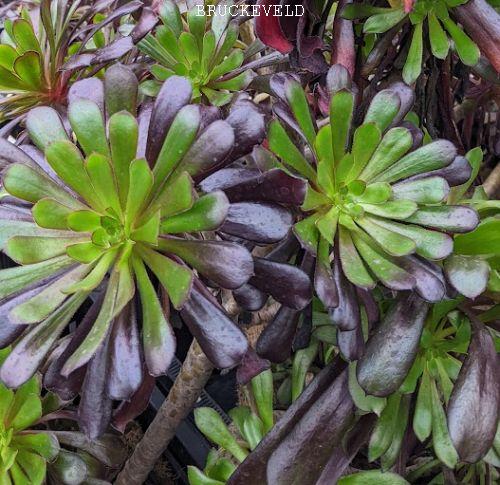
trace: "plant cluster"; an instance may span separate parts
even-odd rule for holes
[[[194,409],[195,424],[213,445],[204,467],[187,467],[190,485],[315,485],[493,483],[499,480],[500,456],[498,359],[500,280],[499,126],[500,20],[496,4],[482,0],[323,1],[294,3],[300,15],[277,16],[271,0],[259,0],[260,15],[251,20],[241,14],[168,0],[143,1],[20,0],[0,10],[0,483],[143,483],[184,417],[191,411],[214,368],[236,376],[239,403],[224,416],[207,406]],[[183,352],[186,342],[191,345],[172,389],[132,454],[126,457],[121,436],[147,408],[157,381]]]

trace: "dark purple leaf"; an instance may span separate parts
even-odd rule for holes
[[[338,446],[334,449],[332,454],[320,477],[315,485],[331,485],[337,483],[339,479],[343,474],[361,448],[366,444],[373,429],[376,421],[376,416],[373,412],[361,417],[357,423],[353,427],[346,438],[346,442],[345,446]]]
[[[104,86],[102,81],[95,77],[84,79],[75,82],[70,88],[68,94],[68,104],[72,103],[80,99],[90,100],[97,104],[102,112],[104,112]]]
[[[413,142],[410,151],[415,150],[421,146],[423,141],[423,132],[416,126],[412,123],[408,121],[403,121],[398,125],[405,128],[410,132]]]
[[[470,178],[472,171],[472,167],[466,158],[462,156],[457,156],[450,165],[447,166],[440,169],[421,174],[418,174],[407,179],[405,181],[415,180],[425,178],[432,176],[439,176],[445,179],[450,186],[456,186],[465,183]]]
[[[138,42],[149,33],[151,32],[158,22],[158,17],[152,9],[148,7],[143,7],[140,17],[130,34],[135,44]]]
[[[292,309],[299,310],[305,308],[312,298],[312,292],[310,280],[307,274],[302,270],[291,265],[277,262],[262,258],[254,258],[254,267],[255,275],[250,279],[249,283],[262,291],[271,295],[275,300]]]
[[[198,134],[200,134],[211,124],[216,121],[221,119],[221,112],[219,108],[214,106],[199,105],[200,113],[200,124]]]
[[[294,310],[285,306],[281,306],[271,322],[266,326],[260,335],[256,344],[256,351],[262,357],[276,363],[284,362],[290,357],[292,350],[292,345],[295,335],[300,314],[297,310]]]
[[[364,352],[365,346],[364,338],[361,325],[358,325],[354,330],[344,331],[338,330],[337,335],[337,342],[342,356],[349,362],[355,361],[361,358]]]
[[[114,400],[128,400],[137,390],[143,381],[142,368],[141,342],[139,332],[135,306],[135,302],[133,301],[126,306],[114,320],[109,343],[109,354],[107,386],[107,396]]]
[[[180,312],[182,318],[208,358],[215,367],[222,369],[233,367],[241,362],[248,349],[248,343],[246,338],[239,328],[233,323],[221,308],[213,303],[203,295],[195,285],[192,290],[190,296]]]
[[[461,460],[470,463],[475,463],[480,461],[492,446],[497,428],[500,403],[500,389],[498,385],[498,378],[500,369],[493,339],[486,327],[479,321],[472,319],[472,325],[473,331],[468,351],[451,395],[447,410],[449,434]]]
[[[407,85],[402,82],[398,82],[390,85],[387,91],[395,93],[399,97],[400,101],[400,105],[398,113],[394,118],[390,126],[391,127],[397,126],[402,122],[404,118],[411,109],[415,101],[415,94],[413,90]]]
[[[382,321],[368,341],[364,355],[358,362],[357,369],[357,377],[359,383],[366,393],[376,396],[385,397],[396,391],[403,382],[411,367],[418,351],[420,339],[428,309],[428,304],[412,293],[400,294],[386,314]]]
[[[407,256],[399,260],[400,265],[407,271],[412,274],[416,282],[415,289],[420,296],[425,300],[431,302],[439,302],[445,297],[445,284],[444,277],[440,268],[436,265],[421,258],[414,256]]]
[[[263,174],[259,169],[237,167],[231,166],[233,167],[224,168],[212,174],[199,183],[201,190],[207,193],[217,190],[225,190],[235,186],[244,185],[250,183],[261,175]]]
[[[343,331],[353,330],[361,326],[359,306],[356,295],[355,286],[347,280],[341,268],[340,258],[337,250],[333,264],[333,275],[337,292],[338,306],[329,309],[329,316],[331,321]]]
[[[5,138],[0,137],[0,170],[2,170],[11,164],[18,163],[24,164],[32,167],[36,167],[36,163],[23,151]]]
[[[61,370],[68,359],[83,341],[92,327],[97,317],[101,307],[103,299],[103,292],[101,291],[92,305],[78,325],[72,336],[70,341],[57,359],[52,361],[44,375],[44,386],[49,390],[56,393],[64,400],[72,400],[80,390],[86,373],[86,366],[81,367],[66,377],[61,374]]]
[[[138,116],[138,120],[139,130],[138,135],[137,158],[145,158],[147,149],[148,139],[148,134],[151,117],[152,116],[153,104],[151,103],[143,103],[140,111]]]
[[[230,205],[228,215],[224,224],[220,229],[222,232],[245,239],[252,241],[258,244],[269,244],[277,242],[281,240],[287,236],[293,223],[293,216],[290,211],[279,205],[271,203],[264,203],[243,202]]]
[[[201,133],[185,155],[179,165],[177,170],[186,170],[193,178],[197,182],[204,178],[222,165],[235,143],[235,137],[232,127],[225,121],[221,120],[217,120],[212,123]]]
[[[237,99],[231,107],[229,115],[226,119],[227,123],[232,126],[235,136],[235,140],[230,157],[233,161],[244,155],[249,153],[255,145],[259,144],[263,141],[265,134],[265,122],[264,115],[258,106],[248,99]]]
[[[279,169],[274,169],[263,173],[257,172],[253,178],[249,178],[239,183],[224,189],[225,192],[230,201],[234,203],[244,201],[265,201],[298,206],[303,203],[305,196],[307,184],[305,180],[290,175]]]
[[[239,288],[233,291],[233,296],[238,305],[244,310],[249,311],[257,311],[261,309],[264,305],[268,299],[268,295],[249,284],[244,284]]]
[[[162,237],[159,244],[161,250],[175,254],[206,277],[224,288],[231,289],[235,289],[240,287],[247,282],[254,272],[254,267],[252,257],[248,250],[241,246],[231,242],[203,240],[187,240],[170,237]]]
[[[304,390],[295,402],[292,403],[285,413],[266,436],[262,439],[258,445],[247,457],[231,476],[227,482],[227,485],[262,485],[266,483],[267,464],[270,456],[282,440],[286,438],[291,432],[293,428],[312,406],[346,366],[345,362],[339,360],[335,360],[321,371]]]
[[[78,409],[78,417],[80,428],[88,438],[95,439],[102,435],[107,429],[111,419],[112,411],[112,400],[107,396],[106,385],[108,370],[109,335],[101,345],[94,356],[87,365],[87,370],[81,392],[81,397]]]
[[[374,298],[371,292],[360,288],[356,288],[358,299],[362,304],[366,312],[368,321],[369,328],[372,328],[375,324],[379,322],[380,314],[377,303]]]
[[[178,76],[171,76],[163,85],[156,99],[152,112],[147,141],[146,150],[146,158],[151,165],[155,162],[162,147],[166,135],[174,118],[181,108],[190,102],[192,94],[192,88],[190,83],[186,78]]]
[[[321,474],[336,446],[340,445],[343,437],[353,421],[355,407],[350,395],[348,387],[348,375],[345,369],[322,394],[279,445],[270,457],[267,467],[267,482],[276,485],[289,485],[293,483],[304,485],[314,485]]]
[[[330,267],[324,264],[317,259],[316,260],[316,265],[314,275],[314,286],[316,293],[324,306],[328,310],[335,308],[339,305],[339,296],[336,283],[333,276],[333,273]]]
[[[112,423],[113,427],[122,433],[124,433],[127,424],[141,414],[146,409],[155,386],[156,379],[152,376],[144,369],[143,375],[144,377],[140,386],[132,396],[129,401],[122,401],[114,413]]]
[[[250,347],[244,357],[242,361],[238,367],[236,374],[237,383],[240,385],[244,385],[248,383],[252,379],[259,374],[264,371],[270,368],[271,364],[268,360],[260,358],[254,350]]]

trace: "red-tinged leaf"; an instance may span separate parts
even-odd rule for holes
[[[274,299],[290,308],[297,310],[301,310],[311,301],[312,295],[312,291],[310,279],[306,273],[300,269],[288,264],[281,263],[262,258],[254,258],[254,267],[255,275],[250,279],[249,283],[262,291],[271,295]]]
[[[293,222],[293,217],[290,211],[276,204],[268,203],[239,202],[232,205],[231,203],[226,221],[220,230],[228,234],[252,241],[259,244],[269,244],[277,242],[285,238],[290,230]]]
[[[417,353],[425,319],[428,309],[428,305],[416,295],[410,294],[401,294],[384,317],[381,323],[367,343],[367,347],[363,356],[358,362],[357,369],[357,376],[359,384],[368,394],[380,397],[385,397],[395,392],[403,382],[411,367]]]
[[[248,343],[246,338],[239,328],[232,322],[222,309],[206,298],[197,287],[193,286],[190,296],[180,312],[182,318],[200,345],[204,352],[215,367],[222,369],[233,367],[241,362],[248,349]]]
[[[256,34],[261,41],[268,46],[273,48],[284,54],[293,51],[293,44],[291,44],[285,36],[280,25],[280,17],[275,15],[274,14],[274,5],[271,0],[258,0],[257,5],[259,6],[261,15],[257,16],[255,19],[255,30]]]
[[[447,412],[449,433],[453,444],[458,453],[461,460],[470,463],[477,463],[483,458],[491,447],[497,430],[498,418],[500,403],[500,391],[498,385],[498,377],[500,369],[493,339],[486,327],[480,322],[473,319],[473,331],[467,354],[453,389],[448,406]]]
[[[282,305],[271,322],[266,326],[260,335],[256,345],[258,355],[273,362],[279,363],[284,361],[290,357],[292,350],[292,344],[295,336],[300,315],[298,311]]]
[[[107,394],[111,399],[118,400],[128,400],[138,389],[143,379],[142,367],[141,342],[139,332],[135,306],[135,302],[128,304],[114,320],[109,343],[109,354],[107,386]]]
[[[135,393],[131,396],[130,400],[121,402],[117,409],[115,410],[112,421],[112,425],[120,432],[124,434],[127,424],[133,420],[142,413],[146,409],[155,386],[156,379],[145,371],[143,380],[140,386]]]

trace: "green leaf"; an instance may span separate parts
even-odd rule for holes
[[[246,458],[247,453],[237,442],[218,413],[213,409],[206,407],[194,409],[195,421],[196,425],[203,433],[210,440],[230,453],[241,463]]]
[[[201,48],[205,32],[206,24],[206,17],[204,13],[200,15],[199,11],[196,5],[188,11],[187,18],[188,22],[189,30],[194,36],[197,42],[199,50]]]
[[[49,144],[57,141],[68,140],[68,136],[63,126],[60,116],[54,109],[47,107],[36,107],[28,113],[26,121],[26,126],[31,139],[40,150],[44,151]]]
[[[177,5],[174,1],[170,0],[166,0],[160,3],[159,14],[164,25],[170,28],[178,38],[183,29],[182,20],[179,9]]]
[[[478,256],[466,256],[457,254],[453,254],[445,260],[444,268],[448,279],[453,287],[468,298],[474,299],[485,291],[487,285],[490,272],[490,267],[487,261]]]
[[[118,248],[107,251],[104,253],[90,273],[81,281],[63,290],[66,294],[74,293],[81,291],[91,291],[96,288],[101,282],[117,256]]]
[[[84,242],[67,246],[66,253],[72,258],[77,261],[85,264],[94,262],[98,258],[102,255],[105,250],[103,248],[96,245],[92,242]]]
[[[18,434],[14,435],[12,443],[15,447],[33,452],[43,457],[48,461],[54,460],[58,454],[60,449],[58,440],[53,433],[43,432],[37,432]]]
[[[207,477],[202,471],[195,467],[191,465],[187,467],[188,471],[188,478],[190,485],[224,485],[224,482]]]
[[[164,288],[165,288],[172,303],[176,309],[180,309],[183,305],[189,296],[193,279],[193,274],[188,268],[157,252],[145,246],[141,246],[138,250],[147,265],[157,277]]]
[[[26,91],[28,88],[19,77],[10,71],[5,68],[0,66],[0,92],[8,93],[13,91],[14,92],[18,91],[19,92]]]
[[[359,205],[367,212],[384,218],[400,220],[407,219],[417,212],[418,207],[416,203],[410,200],[397,200],[395,201],[389,201],[382,204],[372,204],[360,203]]]
[[[477,216],[470,212],[464,213],[464,207],[460,206],[427,206],[421,208],[410,217],[406,219],[409,222],[450,232],[464,232],[464,228],[470,230],[471,225],[477,224]]]
[[[476,65],[479,61],[480,57],[480,51],[478,47],[470,37],[449,18],[447,18],[442,20],[445,27],[453,39],[457,53],[461,60],[465,65],[472,66]]]
[[[57,200],[49,198],[42,198],[32,207],[32,215],[37,225],[43,228],[58,229],[64,230],[68,228],[66,221],[66,217],[72,212],[71,208],[58,202]]]
[[[390,447],[398,422],[398,412],[402,396],[398,393],[395,393],[387,398],[387,404],[380,416],[370,437],[368,449],[368,458],[370,462],[374,461],[385,453]]]
[[[420,75],[422,67],[423,45],[423,21],[414,26],[409,52],[403,69],[403,79],[408,84],[414,83]]]
[[[0,271],[0,300],[13,294],[31,284],[41,280],[57,272],[74,264],[74,261],[64,255],[45,261],[26,266],[22,266],[5,269]]]
[[[49,178],[38,171],[22,164],[12,164],[3,172],[3,181],[4,187],[11,195],[27,201],[35,203],[44,198],[50,197],[55,199],[59,202],[68,206],[74,209],[80,209],[85,207],[75,199],[67,192]]]
[[[444,59],[447,57],[449,49],[449,44],[448,39],[437,17],[434,12],[429,12],[428,14],[429,36],[431,47],[432,52],[434,56],[440,59]]]
[[[314,146],[316,153],[318,161],[325,160],[329,162],[332,167],[333,155],[333,151],[331,134],[332,128],[331,124],[327,124],[319,130],[314,142]]]
[[[343,271],[349,281],[358,286],[365,288],[370,289],[375,287],[375,282],[368,272],[353,243],[348,229],[347,229],[341,225],[339,228],[339,253]]]
[[[146,362],[149,372],[155,376],[165,373],[168,369],[164,368],[169,365],[165,361],[166,349],[172,346],[173,335],[163,310],[159,301],[154,287],[150,280],[143,262],[138,258],[133,257],[132,261],[140,296],[142,308],[142,336]]]
[[[352,93],[347,91],[339,91],[332,96],[330,103],[330,122],[332,126],[332,145],[335,164],[338,165],[343,157],[349,140],[350,130],[352,120],[354,105],[354,97]]]
[[[392,165],[408,152],[412,146],[413,142],[412,136],[409,130],[403,127],[398,127],[388,130],[365,167],[359,176],[360,179],[368,182],[380,173]]]
[[[314,170],[294,144],[282,126],[278,121],[274,120],[269,124],[268,133],[269,147],[276,155],[282,159],[283,163],[289,166],[295,170],[301,175],[313,182],[316,180],[316,174]]]
[[[467,152],[466,157],[470,164],[472,168],[471,174],[467,182],[463,184],[458,186],[452,187],[451,192],[449,199],[449,203],[452,204],[459,202],[465,194],[476,178],[479,172],[483,158],[483,153],[481,147],[477,147]]]
[[[83,341],[68,359],[60,372],[65,376],[84,365],[94,356],[97,350],[106,337],[109,327],[114,319],[131,299],[133,297],[135,288],[129,264],[127,260],[117,264],[113,270],[110,277],[106,291],[105,297],[99,313],[89,332]]]
[[[38,91],[42,89],[42,79],[43,79],[41,71],[40,55],[36,52],[32,51],[27,51],[15,60],[14,65],[14,70],[24,84],[34,91]]]
[[[403,181],[392,186],[393,199],[400,200],[406,199],[421,204],[437,204],[444,201],[448,195],[450,189],[446,179],[436,176],[410,181]]]
[[[383,472],[380,470],[371,470],[356,473],[351,475],[344,476],[339,479],[338,485],[410,485],[407,481],[399,475],[391,472]]]
[[[34,51],[40,54],[42,54],[40,44],[35,34],[32,24],[24,19],[18,19],[13,22],[12,27],[12,35],[17,47],[18,52],[23,53],[27,51]]]
[[[447,425],[445,412],[440,400],[435,382],[431,378],[430,382],[432,418],[432,432],[433,446],[437,457],[449,468],[454,468],[457,464],[459,458],[450,438]]]
[[[192,207],[194,202],[195,194],[193,187],[193,182],[190,176],[187,172],[182,172],[178,177],[172,180],[168,180],[164,185],[160,187],[158,194],[153,200],[143,216],[141,216],[141,221],[160,209],[162,218],[168,218],[172,216],[186,211]]]
[[[375,95],[370,104],[364,119],[363,124],[373,123],[379,130],[382,134],[392,122],[399,111],[401,103],[399,96],[394,92],[387,90],[383,90]]]
[[[273,376],[272,371],[268,369],[255,376],[251,381],[252,392],[259,415],[263,423],[265,433],[269,432],[273,425]]]
[[[16,462],[10,471],[15,483],[27,483],[35,485],[41,485],[45,479],[46,473],[46,461],[38,455],[21,449],[16,456]]]
[[[169,217],[162,221],[161,230],[163,234],[188,232],[207,231],[218,229],[224,223],[229,207],[229,201],[223,192],[219,191],[215,191],[201,197],[186,211]]]
[[[13,69],[14,63],[18,56],[17,52],[12,46],[5,44],[0,44],[0,67],[2,67],[8,71],[12,71]],[[1,75],[0,78],[1,80]]]
[[[70,285],[81,280],[89,270],[88,266],[80,265],[58,278],[46,288],[32,298],[11,309],[10,318],[14,319],[17,324],[31,324],[39,322],[47,318],[63,303],[68,296],[61,291],[65,289]]]
[[[67,224],[70,229],[74,231],[81,232],[91,232],[100,227],[101,225],[101,216],[97,213],[90,210],[83,210],[70,213],[67,218]]]
[[[169,129],[156,162],[153,169],[154,179],[154,183],[152,193],[156,193],[164,181],[175,169],[188,151],[195,139],[200,125],[200,111],[198,107],[189,105],[182,108],[175,117]]]
[[[285,85],[285,96],[288,101],[293,114],[301,130],[305,136],[311,147],[314,146],[314,142],[316,137],[316,132],[305,93],[300,83],[296,81],[287,81]]]
[[[402,396],[401,401],[397,415],[395,429],[393,434],[392,441],[387,451],[381,456],[381,462],[383,470],[387,470],[393,466],[397,459],[400,453],[403,441],[407,427],[411,396]]]
[[[129,177],[131,189],[128,192],[125,214],[125,231],[129,231],[132,228],[137,216],[144,208],[153,185],[153,174],[149,167],[148,162],[144,159],[136,159],[130,165],[130,172]]]
[[[357,179],[372,156],[381,141],[381,133],[378,127],[373,123],[365,123],[357,128],[354,133],[352,148],[352,153],[354,156],[354,162],[346,180],[347,183]]]
[[[181,49],[188,63],[192,66],[196,63],[200,63],[200,53],[195,36],[189,32],[182,32],[179,37],[178,41]]]
[[[368,216],[356,218],[356,223],[366,231],[386,252],[394,256],[404,256],[413,253],[416,248],[416,244],[412,239],[377,224],[377,220],[373,219]]]
[[[388,31],[402,20],[404,19],[407,14],[404,12],[403,8],[395,8],[390,10],[386,13],[378,13],[370,16],[364,24],[363,28],[363,32],[367,34],[372,33],[383,33]]]
[[[323,205],[330,205],[331,203],[330,199],[322,193],[315,190],[308,184],[307,186],[307,190],[305,198],[301,208],[303,211],[307,212],[317,208]]]
[[[490,219],[483,220],[474,231],[464,234],[459,234],[454,237],[454,252],[458,254],[471,255],[475,255],[500,254],[500,219],[494,218],[488,218]]]
[[[293,230],[296,236],[303,247],[312,254],[316,254],[320,235],[316,225],[316,222],[319,216],[320,215],[316,213],[298,222],[293,226]]]
[[[421,442],[425,441],[430,436],[432,429],[432,400],[430,380],[430,375],[426,369],[424,369],[420,383],[413,419],[413,428],[416,435]]]
[[[102,204],[93,187],[90,179],[85,169],[82,156],[79,150],[74,144],[69,141],[56,141],[48,146],[45,153],[47,161],[61,179],[70,187],[82,196],[91,207],[97,210],[101,210],[105,209]]]
[[[386,202],[390,198],[392,194],[392,190],[390,185],[384,182],[374,182],[376,183],[369,184],[361,194],[354,199],[358,202],[362,202],[370,204],[381,204]]]
[[[116,214],[121,215],[122,211],[117,188],[117,183],[114,176],[113,171],[108,159],[104,156],[94,152],[86,159],[84,166],[89,177],[97,198],[101,201],[101,205],[107,209],[111,208]]]
[[[40,396],[40,377],[34,376],[23,384],[16,390],[12,404],[9,410],[9,414],[5,421],[6,427],[16,430],[22,430],[31,425],[41,417],[42,413],[42,408]]]
[[[247,70],[234,77],[222,81],[210,82],[209,86],[216,89],[220,89],[232,91],[236,91],[244,89],[248,86],[255,76],[252,70]]]
[[[380,416],[387,403],[387,399],[366,394],[357,381],[356,372],[356,362],[351,362],[349,365],[349,391],[354,402],[357,408],[366,412],[373,412],[379,416]]]
[[[124,207],[127,200],[127,195],[129,192],[129,174],[131,163],[136,157],[138,138],[138,125],[134,116],[127,112],[121,111],[113,115],[109,120],[109,137],[111,149],[111,159],[118,188],[119,198]]]
[[[213,68],[208,77],[212,80],[217,80],[222,76],[240,67],[244,60],[244,55],[241,50],[237,49],[232,51],[229,55]]]
[[[311,344],[307,347],[296,351],[293,358],[292,371],[292,401],[295,401],[301,394],[305,386],[306,375],[318,352],[319,346],[319,342],[314,339],[311,339]]]
[[[68,110],[68,116],[71,126],[77,137],[79,143],[88,157],[93,151],[109,157],[109,149],[106,137],[103,115],[97,104],[92,101],[84,99],[78,99],[69,104]]]
[[[204,34],[203,38],[202,57],[201,56],[202,62],[202,70],[205,72],[209,72],[211,62],[215,53],[216,47],[216,41],[214,32],[211,29]]]
[[[339,214],[339,207],[334,206],[325,214],[320,216],[316,221],[316,225],[320,233],[326,241],[328,241],[330,245],[334,245],[334,238],[337,230]]]
[[[158,241],[160,225],[160,212],[158,211],[156,215],[154,215],[145,223],[141,226],[138,227],[131,232],[131,239],[138,242],[140,241],[149,243],[153,245],[157,245]]]

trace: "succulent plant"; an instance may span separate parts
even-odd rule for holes
[[[390,2],[391,7],[379,7],[362,4],[350,4],[345,7],[342,14],[344,18],[353,19],[366,19],[363,25],[363,33],[368,34],[382,34],[397,26],[401,28],[408,20],[412,27],[411,41],[403,70],[403,78],[407,84],[414,83],[421,74],[424,49],[424,32],[428,32],[428,36],[431,54],[440,59],[445,59],[449,53],[450,45],[450,36],[459,57],[465,65],[473,66],[478,63],[480,56],[479,48],[472,40],[452,19],[450,15],[454,8],[467,2],[469,0],[427,0],[405,1]]]
[[[74,79],[74,73],[79,68],[86,67],[93,63],[105,63],[116,59],[125,53],[124,48],[126,43],[129,51],[133,46],[132,37],[113,39],[108,45],[104,45],[104,36],[101,30],[115,20],[137,10],[142,6],[142,2],[134,1],[116,9],[101,20],[100,15],[108,9],[113,2],[87,2],[60,3],[49,0],[42,0],[39,6],[39,25],[34,24],[38,20],[32,20],[29,11],[23,8],[19,18],[12,20],[6,18],[0,41],[0,94],[5,95],[0,101],[0,121],[21,115],[34,106],[43,105],[51,105],[59,107],[65,104],[69,89]],[[68,69],[66,63],[73,53],[81,54],[88,57],[86,64]]]
[[[406,439],[407,428],[411,427],[419,440],[424,443],[431,435],[434,451],[439,460],[450,468],[455,468],[459,460],[474,464],[483,458],[492,447],[497,427],[499,397],[493,375],[498,371],[493,338],[483,323],[474,318],[472,326],[470,319],[458,307],[459,299],[445,301],[433,305],[424,324],[417,330],[418,346],[412,350],[401,346],[400,331],[393,322],[394,318],[388,315],[375,336],[368,342],[365,354],[358,362],[350,365],[349,385],[354,401],[360,412],[375,412],[379,417],[369,440],[368,453],[369,462],[379,459],[383,470],[388,470],[393,466]],[[407,320],[407,326],[414,326],[413,315],[400,313],[400,320]],[[405,371],[401,372],[398,356],[405,356]],[[466,353],[464,363],[458,358]],[[394,376],[402,376],[393,384]],[[391,342],[395,351],[390,355]],[[406,331],[405,342],[410,337]],[[490,455],[494,465],[493,450]]]
[[[326,308],[333,309],[333,319],[343,319],[353,286],[372,290],[378,281],[392,290],[415,290],[424,300],[437,301],[444,297],[445,288],[439,268],[431,262],[442,260],[452,252],[453,243],[449,233],[462,233],[474,229],[478,223],[477,213],[469,207],[445,205],[450,186],[457,185],[468,179],[471,169],[467,159],[457,155],[453,144],[445,140],[437,140],[419,147],[421,135],[415,126],[403,120],[413,101],[413,95],[406,85],[397,84],[378,93],[371,102],[361,125],[354,129],[351,122],[355,112],[355,99],[347,73],[342,66],[333,66],[328,77],[331,95],[329,123],[318,129],[310,114],[305,95],[299,83],[290,75],[274,75],[271,84],[280,101],[275,105],[275,112],[282,121],[272,121],[269,127],[269,147],[278,157],[276,163],[308,179],[308,190],[302,207],[305,217],[294,225],[294,232],[304,248],[316,258],[314,278],[316,291]],[[294,132],[297,143],[293,141],[282,123]],[[333,275],[331,260],[333,246]]]
[[[142,110],[136,119],[137,78],[128,68],[118,65],[108,70],[104,82],[104,100],[99,103],[79,97],[71,102],[67,113],[73,134],[69,137],[56,111],[47,107],[34,108],[27,117],[27,131],[37,148],[27,145],[21,150],[3,139],[0,156],[3,163],[2,246],[7,255],[22,266],[1,270],[2,345],[17,342],[0,370],[0,379],[10,387],[20,386],[38,369],[79,308],[90,299],[92,305],[69,339],[59,345],[44,384],[50,388],[77,391],[85,374],[80,412],[87,433],[97,436],[109,422],[111,399],[128,399],[139,388],[145,372],[155,376],[166,373],[175,349],[175,339],[169,323],[169,302],[177,310],[215,366],[222,368],[238,365],[248,348],[246,338],[227,316],[200,278],[201,274],[213,284],[233,290],[246,282],[254,272],[250,252],[236,243],[218,240],[213,232],[229,220],[230,202],[220,190],[204,195],[197,193],[193,183],[248,150],[263,137],[263,117],[251,102],[236,102],[226,122],[209,108],[189,104],[193,92],[189,80],[173,75],[163,86],[153,108]],[[148,270],[156,276],[162,289],[161,303]],[[147,369],[143,372],[142,351]],[[142,304],[139,311],[136,290]],[[142,327],[142,346],[138,324]]]
[[[183,22],[179,7],[173,1],[167,0],[161,4],[159,14],[163,24],[156,28],[155,34],[149,34],[139,44],[139,49],[157,62],[150,68],[155,80],[144,81],[141,88],[146,94],[155,96],[166,79],[176,74],[189,78],[193,88],[193,101],[205,100],[215,106],[225,105],[231,100],[235,92],[247,88],[254,75],[253,71],[241,68],[246,56],[238,44],[239,24],[236,20],[228,22],[229,18],[213,17],[200,13],[197,4],[187,14],[187,22]]]
[[[108,434],[92,443],[81,433],[64,429],[63,421],[69,423],[65,418],[71,417],[71,410],[61,408],[59,399],[49,393],[41,397],[41,378],[36,374],[15,391],[9,389],[0,382],[0,476],[3,483],[11,483],[17,485],[28,483],[33,484],[62,484],[81,483],[85,480],[97,479],[102,480],[110,479],[124,460],[124,448],[120,440],[116,435]],[[0,352],[0,360],[4,360],[11,350],[7,348]],[[58,425],[53,427],[53,422],[59,419]]]
[[[273,426],[273,374],[271,370],[266,370],[252,379],[250,385],[250,399],[255,403],[256,413],[249,406],[239,406],[229,410],[229,415],[236,429],[230,429],[215,409],[202,407],[195,409],[195,421],[197,426],[209,440],[219,446],[219,450],[211,449],[208,455],[206,465],[203,471],[193,466],[188,466],[188,476],[190,485],[197,485],[208,484],[217,485],[226,483],[236,468],[237,464],[245,459],[249,450],[253,450]]]

